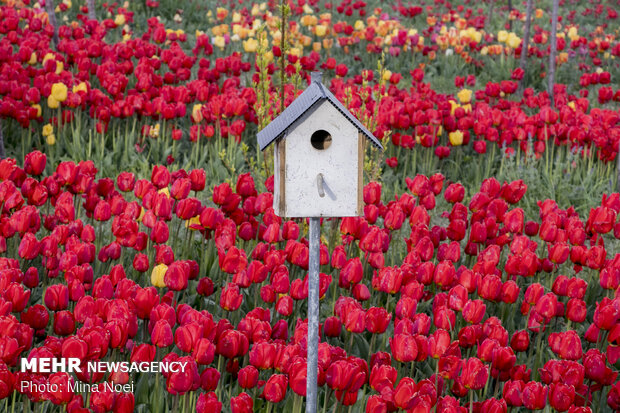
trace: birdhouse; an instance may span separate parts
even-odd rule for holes
[[[321,82],[321,73],[312,72],[310,86],[278,116],[257,135],[259,147],[262,151],[271,144],[275,142],[274,159],[274,210],[277,215],[283,217],[341,217],[362,215],[363,167],[366,141],[383,150],[379,140],[361,124]]]

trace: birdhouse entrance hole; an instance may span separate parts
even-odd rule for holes
[[[332,142],[332,138],[330,134],[326,131],[321,129],[314,132],[311,136],[311,144],[315,149],[319,150],[323,150],[329,148]]]

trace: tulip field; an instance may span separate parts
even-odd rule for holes
[[[609,0],[482,1],[272,0],[156,0],[113,2],[94,0],[1,0],[0,9],[0,412],[235,413],[305,412],[308,330],[309,220],[274,214],[274,147],[260,151],[255,136],[308,86],[311,72],[322,71],[322,83],[383,143],[384,151],[367,147],[363,163],[363,216],[321,219],[319,292],[318,411],[324,413],[451,412],[620,412],[620,161],[620,2]],[[92,371],[85,367],[96,362],[185,367],[176,371]],[[25,370],[23,362],[79,360],[80,371]]]

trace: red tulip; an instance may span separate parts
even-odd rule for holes
[[[256,196],[257,192],[255,188],[254,181],[252,177],[249,173],[239,175],[237,180],[236,189],[236,193],[240,195],[244,198],[251,196]]]
[[[253,413],[253,400],[247,393],[243,392],[237,397],[232,397],[230,402],[231,406],[231,413]]]
[[[173,343],[173,337],[172,330],[169,323],[165,320],[161,319],[156,322],[153,329],[151,333],[151,339],[152,343],[158,347],[167,347]]]
[[[45,168],[46,164],[46,155],[41,152],[37,150],[26,154],[24,161],[24,171],[28,174],[33,176],[37,176],[41,175]]]
[[[186,363],[184,369],[179,369],[179,371],[169,373],[166,383],[166,388],[168,392],[174,395],[181,394],[181,395],[185,394],[189,391],[195,390],[199,387],[200,379],[197,366],[194,360],[189,357],[180,357],[177,361]]]
[[[348,260],[340,272],[339,279],[339,286],[342,288],[349,288],[352,284],[354,285],[360,282],[362,278],[363,274],[363,269],[362,264],[360,258],[356,257]]]
[[[222,403],[217,399],[217,395],[213,392],[203,393],[200,394],[196,403],[196,413],[220,413],[222,409]]]
[[[241,388],[246,389],[250,389],[256,387],[258,381],[259,371],[253,366],[249,365],[239,370],[238,375],[238,382]]]
[[[241,250],[235,247],[232,247],[225,252],[227,253],[219,252],[219,261],[220,267],[223,271],[227,273],[232,274],[243,271],[247,266],[247,258],[244,250]]]
[[[135,175],[130,172],[121,172],[118,176],[116,180],[117,185],[120,191],[125,192],[129,192],[134,189],[135,181]]]
[[[525,330],[521,330],[515,332],[512,337],[510,343],[511,348],[515,351],[522,352],[526,351],[529,347],[530,342],[529,333]]]
[[[18,249],[18,253],[19,257],[25,260],[31,260],[35,258],[39,255],[41,243],[36,239],[35,235],[29,232],[25,234],[20,243]]]
[[[247,336],[240,332],[235,330],[227,330],[222,333],[217,341],[217,353],[222,355],[227,358],[231,359],[240,356],[244,355],[248,352],[249,342]]]
[[[288,382],[287,376],[282,374],[274,374],[266,381],[264,389],[263,394],[265,398],[268,402],[274,403],[278,403],[284,399],[286,393]]]
[[[402,271],[397,267],[385,267],[381,269],[374,275],[372,281],[372,287],[376,290],[394,294],[399,291],[401,286],[403,275]]]
[[[328,337],[336,337],[340,336],[341,328],[342,325],[340,319],[337,317],[332,316],[327,318],[326,317],[323,327],[324,334]]]
[[[371,182],[364,186],[363,191],[363,199],[365,204],[379,204],[381,201],[381,190],[382,188],[380,183],[376,182]]]
[[[542,409],[546,405],[547,391],[547,387],[538,382],[532,381],[524,386],[522,394],[523,406],[531,410],[537,410]]]
[[[191,190],[198,192],[204,190],[206,181],[206,174],[204,169],[195,169],[189,172],[189,177],[191,184]]]
[[[486,308],[485,303],[481,300],[469,300],[463,308],[462,314],[464,319],[468,322],[472,324],[477,324],[481,322],[484,316]]]
[[[453,204],[457,202],[461,202],[463,200],[465,192],[463,185],[456,183],[454,183],[449,185],[446,189],[444,193],[444,197],[448,202]]]
[[[417,392],[416,389],[416,385],[413,379],[408,377],[403,377],[399,382],[396,388],[395,388],[393,397],[395,406],[401,409],[408,409],[413,407],[413,400],[414,396]]]
[[[523,405],[522,393],[524,388],[525,383],[520,380],[508,380],[504,385],[502,394],[508,405],[518,407]]]
[[[159,189],[167,187],[170,182],[171,177],[170,173],[166,167],[161,165],[155,165],[152,172],[151,177],[151,181],[156,188]]]
[[[378,392],[381,392],[383,388],[387,388],[392,389],[397,379],[398,373],[396,369],[388,365],[375,365],[371,371],[370,378],[369,382],[372,388]]]
[[[418,347],[415,339],[413,336],[404,334],[396,334],[394,337],[389,339],[390,348],[393,356],[396,360],[404,363],[414,361],[418,354]]]
[[[489,371],[482,361],[477,358],[474,357],[464,360],[462,372],[460,376],[463,384],[467,389],[478,390],[483,388],[487,382]]]
[[[73,314],[66,310],[62,310],[64,311],[59,311],[54,314],[53,326],[55,334],[62,336],[67,336],[73,333],[75,329],[75,320]]]
[[[208,392],[216,389],[221,375],[217,369],[212,367],[207,367],[201,374],[200,379],[201,383],[200,385],[203,390]]]
[[[57,405],[66,404],[70,401],[73,395],[73,391],[72,393],[69,386],[74,383],[72,383],[73,379],[69,374],[62,372],[50,374],[48,382],[50,390],[47,394],[50,399],[53,403]]]
[[[387,406],[385,402],[380,395],[371,395],[368,399],[366,406],[366,413],[387,413]]]
[[[47,308],[53,311],[57,311],[66,309],[68,305],[69,298],[69,294],[67,286],[60,284],[55,284],[48,287],[45,292],[44,301]]]
[[[501,191],[501,195],[507,202],[511,204],[515,204],[522,198],[526,191],[527,187],[522,180],[518,180],[512,182],[509,184],[503,186]]]
[[[573,386],[560,383],[552,383],[549,388],[549,403],[551,407],[560,412],[567,411],[573,404],[575,396],[575,390]]]

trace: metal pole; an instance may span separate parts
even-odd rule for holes
[[[319,300],[319,277],[320,255],[320,218],[314,217],[309,219],[309,277],[308,300],[308,324],[307,369],[306,402],[306,413],[317,413],[317,390],[318,364]]]

